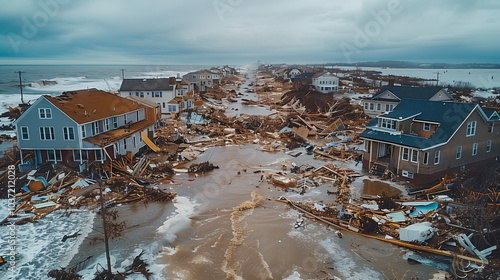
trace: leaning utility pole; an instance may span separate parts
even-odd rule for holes
[[[109,245],[107,228],[107,224],[106,217],[107,219],[106,213],[106,209],[104,205],[104,201],[102,187],[102,182],[100,178],[98,181],[100,192],[101,212],[104,234],[104,238],[106,254],[107,266],[107,275],[110,276],[112,275],[111,270],[111,263],[109,251]]]
[[[22,79],[22,75],[21,74],[26,72],[19,71],[14,72],[19,74],[19,84],[21,96],[21,103],[24,104],[23,95]]]

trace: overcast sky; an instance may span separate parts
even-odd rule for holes
[[[50,0],[24,1],[3,1],[0,11],[0,64],[29,63],[153,64],[246,64],[260,60],[265,63],[313,63],[400,60],[420,62],[477,63],[500,63],[500,0],[445,0],[439,1],[395,0],[309,0],[144,0],[139,1],[125,0]]]

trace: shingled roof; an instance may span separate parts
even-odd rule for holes
[[[169,78],[160,78],[156,79],[124,79],[121,84],[120,91],[152,91],[169,90],[173,90],[173,85],[170,84]]]
[[[145,106],[131,100],[123,98],[114,94],[93,88],[93,89],[65,92],[61,95],[54,97],[47,95],[44,96],[46,99],[76,122],[80,124],[87,123],[109,117],[123,114],[145,108]]]
[[[370,99],[376,99],[380,97],[384,92],[388,91],[400,99],[417,99],[428,100],[432,98],[438,92],[444,88],[440,87],[421,87],[399,86],[384,86],[376,93]]]
[[[440,124],[438,129],[430,138],[420,137],[414,135],[394,133],[368,128],[359,137],[370,139],[412,147],[423,149],[448,142],[455,132],[472,112],[476,109],[480,110],[480,113],[484,115],[481,108],[477,104],[469,103],[445,102],[410,99],[403,99],[393,111],[387,114],[380,115],[379,117],[399,120],[411,117],[418,121],[433,122]]]

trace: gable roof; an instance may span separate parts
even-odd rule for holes
[[[408,99],[406,98],[414,99],[430,100],[437,92],[444,89],[441,87],[421,87],[399,86],[384,86],[376,93],[370,99],[377,99],[387,91],[388,91],[400,99]]]
[[[124,79],[121,84],[120,91],[146,91],[167,90],[173,90],[173,85],[170,84],[169,78],[160,78],[156,79]]]
[[[145,108],[145,106],[133,101],[105,91],[98,90],[94,88],[94,89],[64,92],[64,93],[58,96],[54,97],[46,95],[42,96],[72,119],[79,124],[87,123],[109,117],[123,114]]]
[[[449,140],[462,125],[469,116],[477,109],[480,114],[484,116],[482,110],[477,104],[471,103],[444,102],[440,101],[434,101],[411,99],[403,99],[393,111],[387,114],[380,115],[381,118],[388,118],[398,120],[413,116],[415,121],[434,122],[440,124],[436,132],[430,138],[420,137],[413,135],[394,133],[367,128],[360,136],[360,137],[407,146],[424,149],[428,148],[448,142]]]
[[[489,120],[491,121],[500,120],[500,116],[496,110],[492,109],[487,109],[483,108],[483,110],[488,119]]]

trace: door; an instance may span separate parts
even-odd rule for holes
[[[378,148],[378,158],[381,158],[386,156],[386,144],[384,143],[379,143]]]

